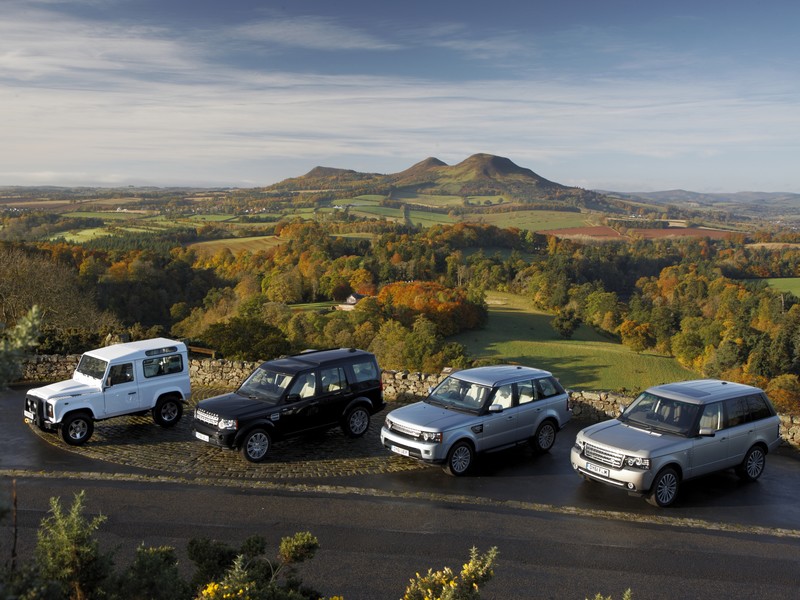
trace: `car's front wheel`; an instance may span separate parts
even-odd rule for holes
[[[181,401],[173,397],[168,396],[159,399],[152,411],[152,416],[155,423],[163,427],[172,427],[178,423],[182,415],[183,409]]]
[[[475,456],[475,452],[471,444],[466,441],[460,441],[455,443],[448,453],[446,462],[444,466],[445,472],[453,476],[460,476],[464,475],[469,471],[473,464]]]
[[[758,446],[753,446],[747,453],[742,463],[736,469],[737,473],[743,480],[750,481],[755,481],[760,477],[764,470],[766,461],[766,454],[762,447]]]
[[[672,467],[668,467],[660,471],[654,480],[650,492],[646,498],[649,503],[655,506],[663,508],[672,505],[677,497],[680,486],[680,479],[677,472]]]
[[[370,415],[368,410],[363,406],[356,406],[347,412],[345,416],[342,429],[348,437],[355,438],[363,436],[369,428],[370,422]]]
[[[271,445],[271,439],[269,434],[266,430],[258,428],[253,430],[246,434],[242,442],[241,449],[243,455],[246,460],[250,462],[257,463],[262,462],[266,457]]]
[[[555,441],[557,433],[557,428],[553,421],[548,419],[541,423],[531,441],[535,451],[539,453],[546,453],[551,449]]]
[[[93,432],[93,420],[90,415],[83,413],[75,413],[66,416],[63,420],[61,426],[61,434],[62,438],[68,445],[79,446],[87,442]]]

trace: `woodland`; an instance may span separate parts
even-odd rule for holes
[[[452,167],[431,157],[398,174],[382,175],[318,167],[306,175],[264,188],[241,190],[0,188],[0,322],[10,329],[36,305],[42,318],[38,353],[79,353],[114,336],[135,339],[163,335],[178,337],[232,359],[261,360],[309,348],[356,346],[375,352],[383,368],[435,372],[444,367],[464,367],[477,363],[452,336],[464,331],[479,331],[488,324],[487,291],[509,292],[526,298],[532,307],[552,315],[553,331],[568,339],[581,323],[637,352],[671,357],[698,375],[752,383],[766,389],[776,404],[795,411],[800,399],[800,302],[790,291],[770,286],[767,279],[800,277],[800,234],[791,220],[795,197],[765,198],[770,220],[758,220],[736,195],[703,209],[701,202],[668,202],[594,192],[555,184],[503,158],[479,153]],[[615,234],[607,238],[573,237],[529,224],[548,212]],[[261,246],[241,246],[231,243],[241,238],[269,241]],[[335,310],[352,295],[359,300],[348,310]],[[415,222],[413,217],[432,214],[440,221]],[[676,219],[687,225],[674,236]],[[503,215],[502,226],[485,220]]]

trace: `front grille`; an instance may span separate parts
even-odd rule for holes
[[[403,425],[396,422],[392,422],[391,430],[396,433],[412,439],[418,439],[421,433],[420,430]]]
[[[584,448],[584,455],[591,460],[616,468],[620,468],[623,462],[624,455],[587,443]]]
[[[204,422],[216,427],[219,421],[219,417],[215,414],[198,408],[195,413],[195,417],[196,419]]]

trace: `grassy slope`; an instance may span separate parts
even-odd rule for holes
[[[484,330],[466,332],[451,339],[464,344],[472,357],[523,364],[549,370],[557,376],[565,386],[578,390],[640,390],[659,383],[696,378],[697,375],[681,367],[672,358],[636,353],[600,335],[589,327],[581,326],[570,340],[564,340],[549,326],[553,316],[530,309],[523,297],[493,292],[487,296],[490,309],[489,323]]]
[[[781,291],[788,292],[796,296],[800,297],[800,278],[771,278],[766,280],[769,285],[774,288]]]

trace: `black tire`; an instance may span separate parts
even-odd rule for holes
[[[680,487],[680,479],[676,470],[671,467],[666,467],[659,472],[654,480],[650,491],[646,498],[647,502],[657,507],[664,508],[673,504],[678,495]]]
[[[269,434],[265,429],[257,428],[247,433],[242,441],[241,448],[242,454],[247,461],[254,463],[259,463],[265,460],[271,446],[271,438]]]
[[[470,443],[462,440],[454,444],[448,453],[446,462],[443,468],[446,473],[453,476],[462,476],[467,474],[473,465],[475,457],[475,451]]]
[[[180,421],[183,410],[183,404],[178,398],[170,396],[159,398],[155,406],[152,410],[152,415],[154,422],[162,427],[169,428],[174,426]]]
[[[547,453],[551,449],[555,442],[557,433],[557,426],[552,420],[548,419],[540,424],[533,438],[531,438],[531,443],[534,449],[538,453]]]
[[[363,436],[369,428],[370,422],[370,414],[366,407],[359,405],[349,410],[345,416],[342,427],[343,432],[349,437],[356,438]]]
[[[742,462],[737,468],[736,471],[740,478],[746,481],[756,481],[762,474],[764,470],[766,461],[766,454],[763,448],[757,445],[749,449]]]
[[[91,415],[84,413],[74,413],[66,416],[62,421],[60,429],[62,438],[67,444],[74,446],[80,446],[86,443],[92,435],[94,427]]]

